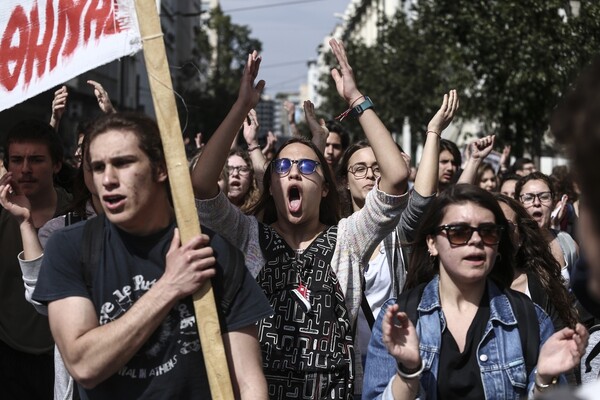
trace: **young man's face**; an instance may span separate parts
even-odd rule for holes
[[[451,183],[454,176],[457,170],[457,166],[455,162],[454,157],[451,152],[447,150],[443,150],[439,155],[439,184],[445,185]]]
[[[159,218],[162,211],[168,212],[164,204],[160,203],[161,195],[161,190],[167,190],[163,187],[167,177],[165,169],[159,167],[154,177],[149,157],[140,149],[138,138],[132,131],[110,130],[92,139],[90,146],[90,159],[94,185],[97,191],[104,211],[110,221],[129,233],[139,233],[151,231],[154,218]]]
[[[335,132],[329,132],[326,142],[326,145],[324,153],[325,158],[329,166],[333,168],[337,166],[338,162],[341,157],[343,152],[341,136]]]
[[[40,196],[47,196],[50,190],[53,190],[53,175],[59,172],[61,166],[61,162],[53,163],[48,146],[40,142],[13,142],[8,147],[8,161],[7,170],[13,174],[13,181],[16,186],[17,192],[22,194],[29,198],[34,198]]]
[[[535,165],[532,163],[526,163],[528,164],[524,164],[522,169],[520,170],[516,170],[515,173],[520,176],[526,176],[536,171]]]

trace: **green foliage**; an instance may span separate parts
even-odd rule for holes
[[[262,51],[262,43],[258,40],[251,37],[251,31],[248,26],[233,24],[230,16],[224,14],[219,6],[211,10],[207,28],[198,32],[197,42],[198,54],[194,55],[193,62],[181,73],[181,78],[177,85],[178,90],[186,104],[187,111],[181,101],[179,111],[183,124],[187,123],[187,132],[191,135],[202,130],[204,141],[208,139],[216,129],[227,113],[237,98],[239,83],[248,55],[254,50]],[[216,44],[211,44],[208,33],[208,29],[216,34]]]
[[[496,133],[500,143],[513,143],[513,154],[519,155],[526,151],[537,156],[541,154],[543,135],[547,128],[551,112],[575,75],[597,52],[600,42],[600,4],[595,1],[581,2],[580,16],[570,15],[569,1],[560,0],[529,0],[521,2],[494,0],[419,0],[414,8],[416,18],[409,20],[401,10],[392,21],[382,21],[378,44],[369,48],[360,43],[347,43],[350,61],[356,74],[359,87],[373,98],[378,113],[392,131],[399,131],[404,117],[410,118],[413,134],[423,131],[429,119],[439,107],[443,94],[453,88],[459,90],[461,102],[460,118],[477,119],[484,123],[487,133]],[[326,108],[335,104],[335,87],[328,77],[324,92]]]

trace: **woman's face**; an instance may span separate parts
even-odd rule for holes
[[[496,190],[497,186],[496,175],[495,175],[493,170],[489,169],[486,169],[481,177],[481,179],[479,183],[479,187],[485,190],[490,192],[494,192]]]
[[[427,237],[427,244],[431,255],[439,257],[440,273],[441,279],[450,279],[458,286],[478,283],[485,279],[493,267],[496,259],[498,244],[485,244],[484,239],[489,243],[490,237],[489,233],[473,231],[469,239],[464,238],[465,244],[454,244],[449,241],[449,230],[441,231]],[[459,204],[452,204],[447,207],[439,226],[449,225],[454,227],[463,226],[485,228],[486,231],[493,231],[496,223],[494,214],[489,210],[471,202],[467,202]],[[498,232],[497,241],[502,236]]]
[[[553,208],[553,200],[550,196],[550,199],[547,198],[549,193],[551,194],[551,190],[544,180],[530,180],[522,186],[520,197],[519,199],[527,211],[538,224],[539,228],[548,228],[550,224],[551,213]],[[542,200],[545,196],[546,198]]]
[[[503,182],[501,187],[500,190],[501,194],[503,194],[511,198],[515,198],[515,189],[516,183],[517,181],[513,179],[510,179]]]
[[[252,174],[251,167],[245,162],[243,158],[237,155],[233,155],[228,158],[228,162],[227,166],[229,179],[228,180],[228,198],[235,205],[240,206],[244,203],[245,197],[250,189],[252,181]]]
[[[320,219],[319,215],[321,199],[327,196],[328,188],[323,175],[323,165],[318,165],[313,173],[301,173],[297,161],[305,159],[319,162],[317,155],[311,148],[301,143],[292,143],[281,150],[277,158],[292,160],[291,169],[286,173],[278,174],[272,167],[270,192],[273,197],[276,206],[278,217],[294,224],[300,224]]]
[[[379,175],[378,165],[374,154],[371,147],[365,147],[354,152],[348,161],[348,170],[356,171],[353,173],[349,171],[346,173],[347,181],[347,186],[351,195],[353,207],[355,211],[362,208],[364,204],[366,196],[376,183],[376,179]]]
[[[509,231],[509,235],[516,254],[521,245],[520,240],[520,233],[518,227],[518,220],[517,215],[513,209],[507,204],[501,201],[498,201],[500,206],[508,223]]]

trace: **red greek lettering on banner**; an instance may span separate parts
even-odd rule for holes
[[[11,92],[18,84],[22,76],[25,88],[33,80],[41,78],[47,73],[54,70],[58,65],[74,55],[78,48],[88,45],[91,40],[98,40],[102,37],[120,33],[122,29],[115,17],[116,0],[35,0],[28,11],[19,3],[10,12],[10,16],[4,30],[0,35],[0,86]]]

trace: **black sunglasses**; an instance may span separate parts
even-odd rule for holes
[[[314,173],[316,169],[320,164],[320,162],[313,160],[309,159],[291,160],[287,158],[279,158],[272,161],[273,167],[275,172],[280,175],[287,175],[290,171],[293,164],[297,164],[299,172],[303,175],[309,175]]]
[[[499,243],[501,238],[501,234],[504,228],[505,227],[490,223],[475,227],[465,224],[452,224],[439,226],[435,231],[436,235],[442,232],[445,232],[447,238],[450,243],[454,245],[464,245],[468,243],[475,231],[477,231],[485,245],[495,245]]]

